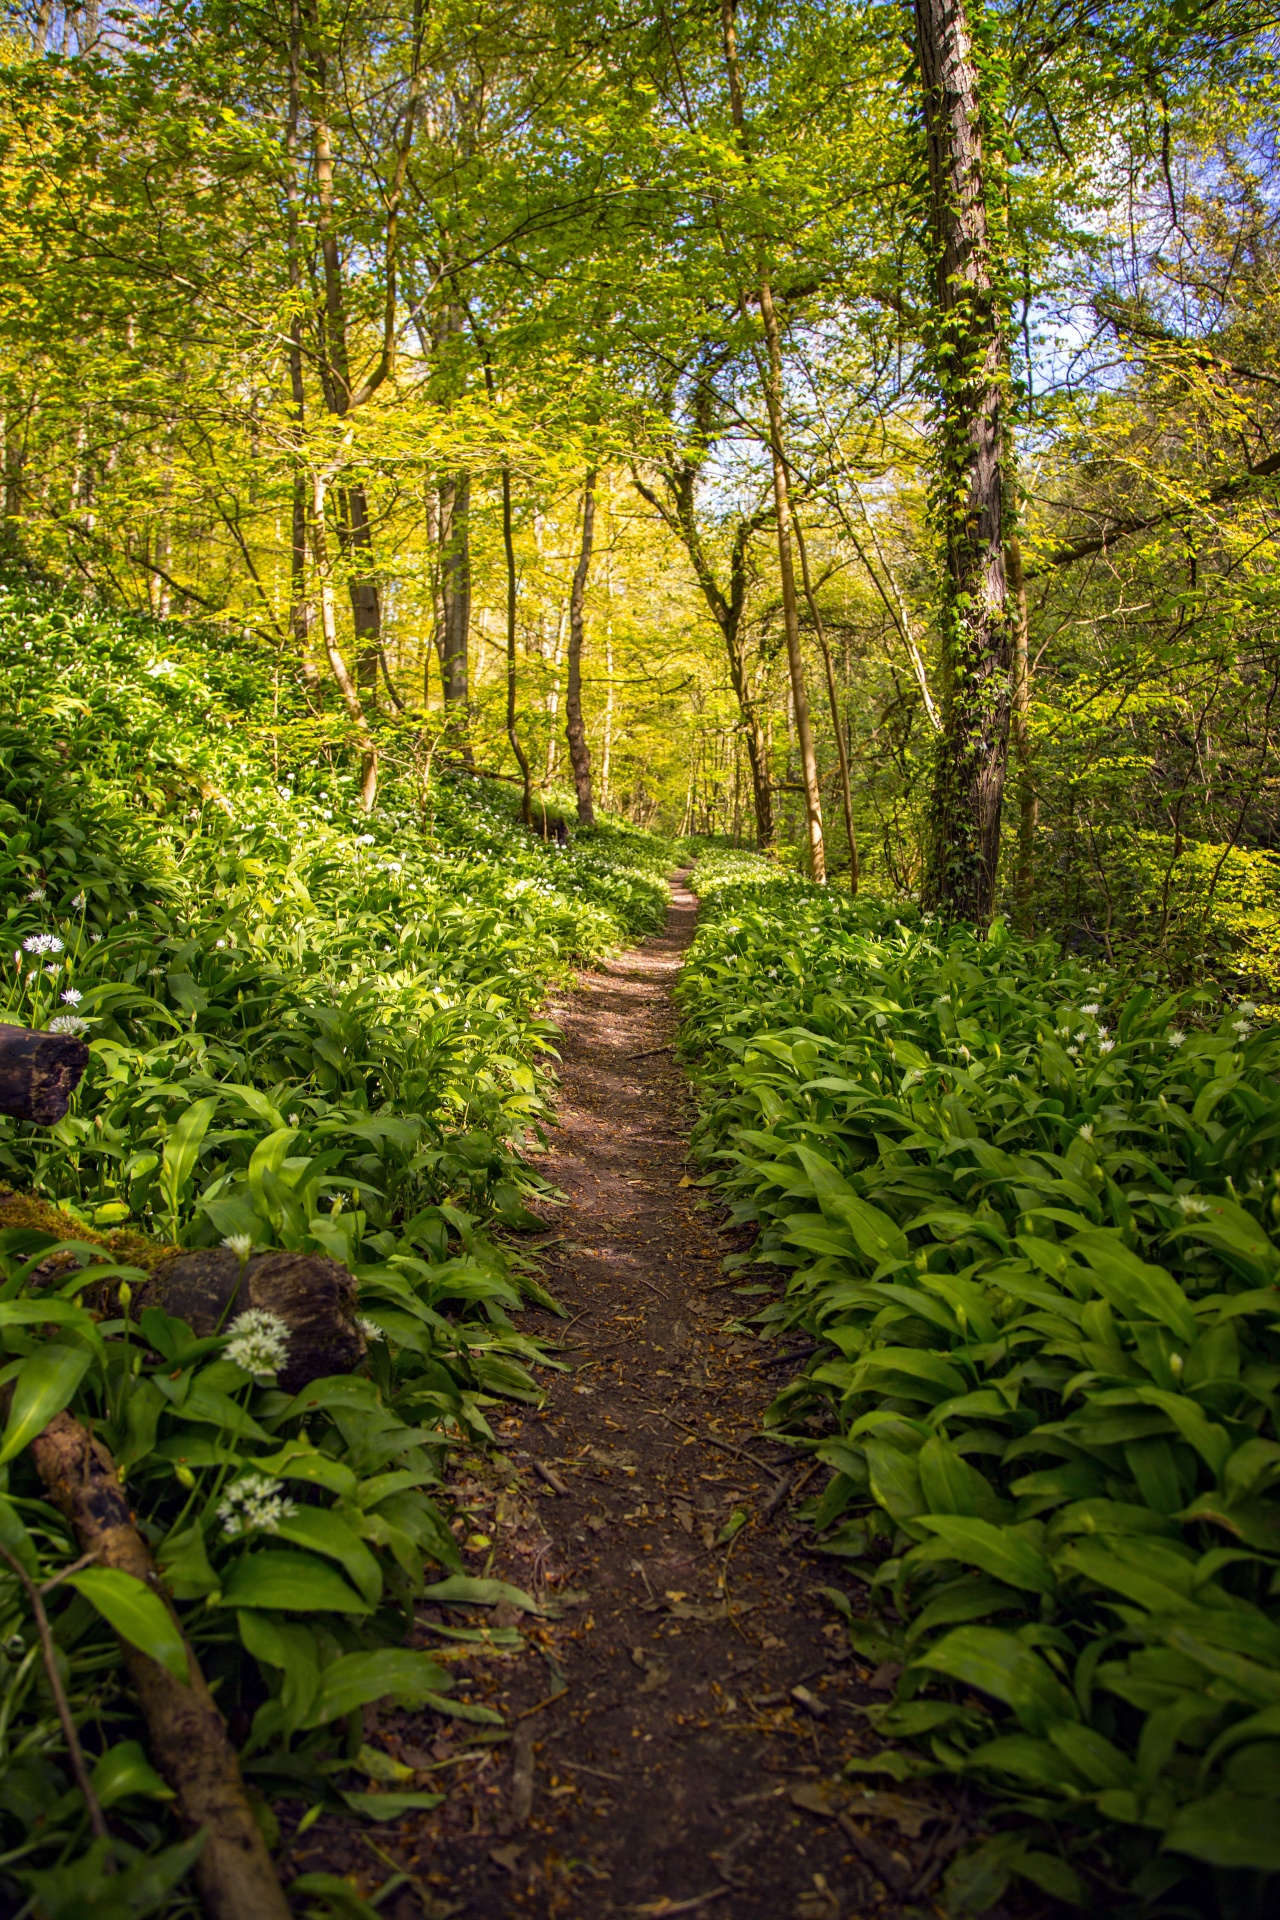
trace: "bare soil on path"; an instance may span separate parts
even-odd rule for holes
[[[469,1569],[511,1581],[547,1604],[541,1621],[508,1609],[436,1612],[435,1621],[522,1627],[521,1650],[452,1648],[458,1698],[500,1709],[506,1731],[425,1714],[386,1713],[366,1726],[366,1739],[447,1799],[435,1812],[372,1830],[357,1879],[375,1886],[395,1866],[408,1877],[379,1909],[394,1920],[502,1920],[506,1916],[712,1915],[712,1920],[831,1920],[929,1910],[928,1894],[961,1835],[946,1806],[883,1792],[851,1802],[823,1797],[866,1732],[855,1704],[886,1697],[894,1676],[861,1668],[821,1587],[839,1579],[788,1516],[807,1479],[785,1448],[759,1435],[763,1411],[803,1357],[758,1340],[736,1320],[748,1307],[720,1266],[742,1238],[720,1232],[685,1164],[693,1098],[673,1056],[672,984],[694,930],[697,904],[677,875],[665,932],[589,975],[552,1011],[563,1031],[559,1129],[542,1169],[567,1197],[545,1250],[547,1284],[572,1318],[527,1313],[521,1324],[559,1341],[566,1371],[546,1373],[546,1404],[501,1421],[498,1460],[467,1459],[450,1485]],[[316,1830],[317,1851],[333,1871],[334,1846]],[[427,1626],[420,1644],[443,1651]],[[293,1870],[312,1865],[302,1844]]]

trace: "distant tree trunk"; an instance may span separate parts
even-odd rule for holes
[[[924,900],[945,913],[985,924],[994,909],[1010,713],[1010,676],[1016,636],[1005,575],[1005,424],[1004,328],[1000,297],[994,281],[984,188],[978,76],[964,0],[913,0],[928,160],[931,234],[936,279],[932,355],[941,404],[936,501],[946,554],[942,644],[943,724],[936,751]]]
[[[1023,932],[1033,931],[1032,905],[1035,876],[1035,848],[1039,811],[1030,739],[1029,718],[1031,677],[1027,607],[1020,541],[1011,534],[1007,540],[1010,585],[1014,598],[1016,629],[1012,703],[1012,722],[1015,752],[1018,764],[1018,801],[1019,809],[1017,855],[1012,891],[1015,921]]]
[[[312,513],[312,533],[316,580],[320,607],[322,635],[327,657],[361,753],[361,781],[360,802],[365,813],[373,813],[378,789],[378,755],[358,689],[350,674],[342,654],[337,633],[332,583],[329,566],[326,520],[326,484],[317,473],[313,478]]]
[[[471,612],[471,564],[469,535],[470,475],[464,471],[444,478],[439,484],[440,572],[441,623],[440,636],[440,658],[445,705],[457,718],[465,733],[469,693],[469,632]]]
[[[765,334],[766,360],[762,369],[773,483],[780,583],[788,661],[805,799],[811,878],[817,883],[825,882],[825,855],[819,779],[799,630],[798,605],[792,549],[792,519],[783,427],[781,341],[769,274],[761,262],[755,290]],[[721,24],[733,122],[743,156],[749,162],[750,156],[736,37],[736,0],[721,0]]]
[[[860,877],[859,857],[853,817],[850,774],[846,739],[840,711],[833,661],[820,611],[811,579],[801,523],[795,519],[795,533],[801,564],[803,587],[823,659],[830,711],[838,757],[843,808],[850,862],[850,892],[858,893]]]
[[[527,827],[532,827],[532,782],[530,761],[518,737],[517,722],[517,578],[513,526],[510,469],[505,463],[502,470],[502,519],[504,552],[506,564],[506,653],[507,688],[506,724],[508,739],[522,776],[522,822]]]
[[[285,177],[288,253],[288,281],[295,308],[290,317],[288,363],[292,415],[297,448],[292,484],[290,570],[290,625],[305,681],[314,688],[320,679],[311,652],[311,611],[307,598],[308,525],[307,520],[308,483],[302,453],[306,400],[303,369],[303,325],[300,307],[302,282],[300,248],[297,152],[301,102],[301,16],[298,0],[290,0],[289,86],[285,136]]]
[[[571,590],[566,697],[566,732],[577,797],[578,824],[589,826],[594,824],[590,752],[582,712],[581,687],[581,661],[584,633],[584,608],[594,537],[596,471],[594,467],[587,471],[584,490],[581,548]]]
[[[362,698],[369,704],[376,702],[382,647],[382,611],[379,587],[373,572],[373,543],[366,490],[361,483],[343,490],[340,526],[343,549],[348,561],[348,592],[352,611],[356,650],[357,680]]]

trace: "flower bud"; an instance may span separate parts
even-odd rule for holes
[[[192,1490],[196,1485],[195,1476],[190,1468],[179,1463],[174,1469],[175,1476],[181,1485]]]

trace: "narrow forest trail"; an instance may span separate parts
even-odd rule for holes
[[[450,1795],[436,1814],[375,1835],[383,1861],[404,1865],[416,1885],[382,1908],[397,1920],[437,1917],[671,1915],[705,1909],[724,1920],[835,1920],[902,1908],[898,1893],[933,1878],[926,1859],[950,1851],[941,1835],[907,1840],[897,1826],[855,1827],[796,1805],[839,1769],[858,1736],[853,1700],[874,1698],[881,1675],[858,1674],[833,1611],[814,1590],[833,1579],[833,1564],[810,1556],[786,1520],[797,1471],[786,1450],[753,1437],[782,1377],[777,1349],[731,1327],[740,1304],[719,1269],[728,1247],[684,1177],[692,1101],[671,1049],[676,1023],[669,991],[695,927],[696,903],[677,875],[665,932],[589,976],[552,1011],[564,1031],[559,1130],[544,1169],[567,1196],[548,1278],[571,1323],[538,1314],[539,1331],[560,1336],[571,1371],[550,1374],[546,1406],[502,1421],[497,1467],[469,1460],[450,1488],[471,1532],[468,1565],[545,1595],[552,1618],[523,1622],[523,1653],[457,1652],[458,1696],[500,1707],[511,1735],[422,1715],[385,1715],[376,1728],[383,1747]]]

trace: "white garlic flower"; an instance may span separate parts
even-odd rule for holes
[[[1099,1040],[1098,1047],[1099,1052],[1105,1055],[1114,1049],[1115,1042],[1109,1038]]]
[[[1173,1049],[1179,1048],[1185,1041],[1187,1036],[1184,1031],[1174,1028],[1167,1029],[1165,1037],[1167,1044]]]
[[[1089,1037],[1088,1031],[1084,1028],[1075,1033],[1073,1037],[1077,1045],[1082,1045],[1087,1044]]]
[[[247,1260],[253,1250],[254,1244],[252,1236],[246,1233],[236,1233],[224,1238],[222,1242],[223,1247],[232,1252],[242,1263]]]
[[[1078,1134],[1080,1138],[1086,1141],[1091,1141],[1093,1137],[1093,1127],[1091,1123],[1082,1123],[1078,1129]]]
[[[82,993],[78,990],[71,988],[62,993],[61,998],[64,1003],[74,1007],[82,1000]]]
[[[383,1341],[386,1337],[384,1332],[377,1323],[367,1316],[357,1314],[355,1323],[367,1341]]]
[[[1175,1204],[1184,1217],[1189,1220],[1207,1217],[1210,1211],[1209,1203],[1201,1197],[1185,1194],[1178,1195]]]
[[[224,1357],[260,1382],[272,1379],[286,1360],[291,1330],[284,1320],[265,1309],[249,1309],[236,1317],[228,1329],[230,1336]]]
[[[74,1014],[62,1014],[54,1017],[48,1024],[47,1030],[54,1033],[77,1036],[81,1035],[89,1030],[89,1021]]]
[[[282,1495],[282,1482],[251,1471],[233,1482],[215,1510],[222,1523],[225,1537],[234,1538],[254,1531],[278,1533],[280,1521],[298,1510],[295,1503]]]
[[[1083,1015],[1096,1016],[1100,1010],[1100,1003],[1096,1002],[1082,1004],[1080,1011]]]
[[[356,837],[355,844],[358,846],[370,846],[374,844],[374,836],[370,834],[364,834]]]
[[[1246,1018],[1241,1018],[1232,1023],[1232,1029],[1238,1036],[1242,1040],[1246,1039],[1253,1030],[1252,1023]]]
[[[1066,1047],[1065,1051],[1068,1056],[1074,1058],[1078,1057],[1079,1053],[1079,1047],[1073,1044]]]
[[[44,902],[47,897],[46,888],[38,886],[27,892],[26,901],[31,904],[39,904]]]
[[[63,951],[63,942],[57,935],[46,933],[28,936],[23,942],[23,948],[28,953],[57,953]]]
[[[83,911],[87,904],[87,894],[82,891],[74,897],[71,904],[73,908],[78,911]]]

